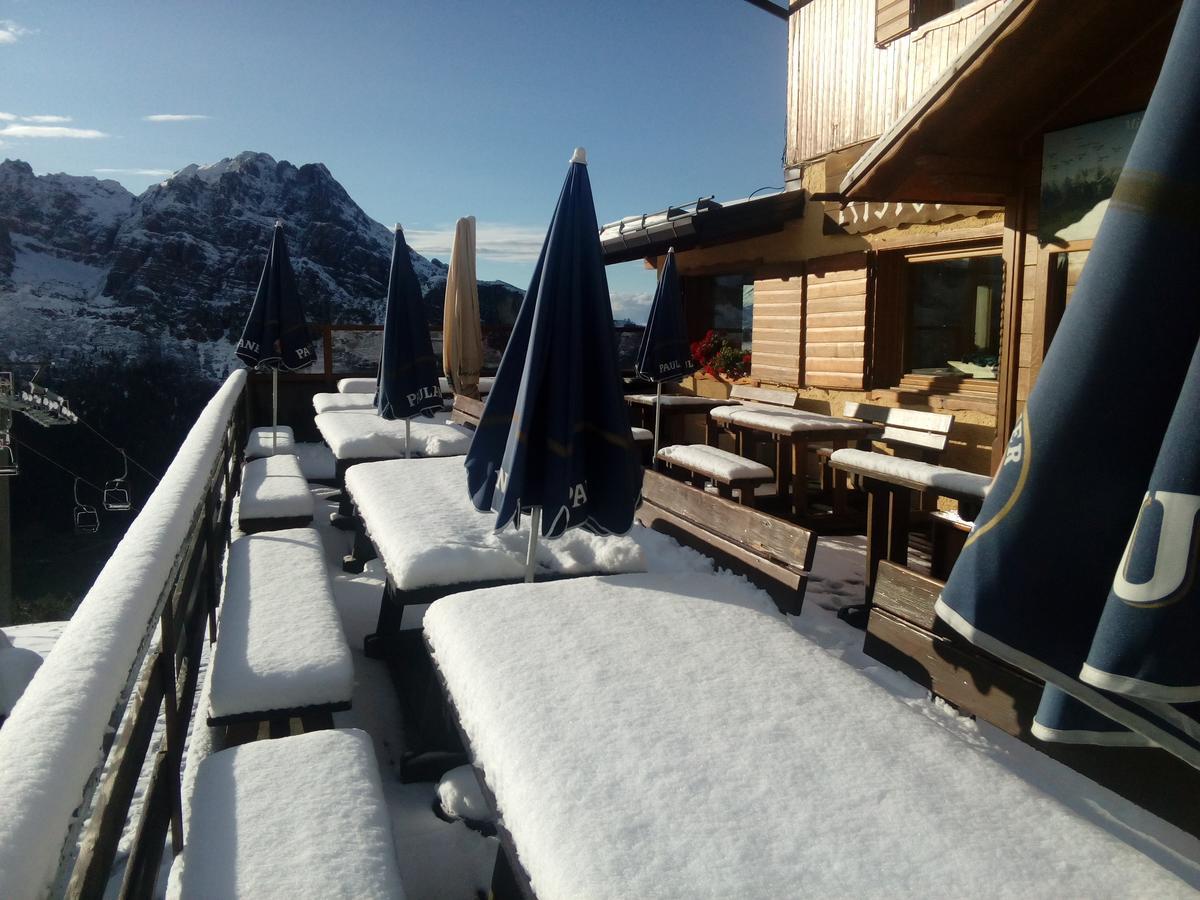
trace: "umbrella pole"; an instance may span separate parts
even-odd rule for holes
[[[277,424],[278,379],[278,368],[272,368],[272,455],[275,455],[277,447],[277,437],[278,433]]]
[[[656,383],[655,419],[653,442],[652,469],[657,471],[659,467],[657,454],[659,449],[659,440],[662,405],[662,381]]]
[[[405,459],[410,459],[410,439],[411,419],[405,418]]]
[[[531,511],[530,522],[530,532],[527,553],[524,583],[533,583],[534,579],[535,562],[541,518],[542,508],[538,506],[534,506]]]

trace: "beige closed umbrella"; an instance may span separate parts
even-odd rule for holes
[[[455,393],[479,400],[479,379],[483,358],[483,354],[475,253],[475,217],[458,218],[445,289],[442,350],[444,371]]]

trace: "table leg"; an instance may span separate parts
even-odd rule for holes
[[[791,456],[792,504],[794,512],[797,517],[802,517],[807,514],[808,507],[807,500],[806,458],[807,454],[807,440],[797,436],[791,439]]]
[[[888,507],[887,548],[886,555],[888,560],[901,566],[908,566],[908,544],[911,501],[911,489],[898,486],[891,486]]]
[[[845,477],[830,465],[826,464],[823,469],[829,472],[832,482],[833,514],[836,518],[844,518],[847,513],[847,493]],[[834,451],[846,447],[846,441],[842,439],[836,439],[830,442]]]
[[[865,576],[866,592],[866,602],[869,608],[872,601],[879,561],[885,557],[887,550],[888,526],[888,512],[890,504],[890,493],[885,486],[879,483],[864,479],[864,483],[868,496],[867,529],[867,560]]]
[[[705,425],[705,438],[707,446],[715,447],[719,446],[720,429],[716,422],[710,416],[706,416]]]

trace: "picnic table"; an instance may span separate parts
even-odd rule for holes
[[[1021,777],[1021,761],[988,753],[976,732],[956,729],[930,710],[920,710],[789,626],[760,591],[726,574],[680,576],[628,575],[487,589],[443,598],[426,615],[425,635],[472,756],[499,814],[498,830],[509,868],[526,895],[545,899],[587,897],[912,897],[1190,896],[1197,869],[1168,853],[1141,852],[1149,846],[1195,846],[1195,841],[1141,809],[1130,815],[1115,797],[1048,759],[1039,758],[1041,779]]]
[[[790,492],[793,511],[798,516],[807,515],[806,455],[810,444],[827,444],[837,448],[846,447],[849,443],[873,438],[882,434],[883,428],[876,424],[771,404],[748,403],[739,405],[723,405],[713,408],[709,413],[708,444],[717,446],[717,429],[724,429],[734,437],[737,453],[744,456],[747,437],[765,435],[775,443],[776,490],[781,498]],[[836,478],[833,486],[834,514],[840,516],[845,512],[845,484]]]
[[[678,394],[664,394],[662,398],[660,443],[669,443],[663,437],[672,432],[670,423],[673,418],[691,415],[705,415],[713,408],[728,404],[729,400]],[[625,401],[636,420],[634,425],[654,431],[655,410],[658,398],[654,393],[625,394]]]
[[[367,655],[387,659],[407,696],[408,714],[426,749],[441,739],[428,696],[441,697],[422,653],[411,652],[421,647],[421,617],[427,604],[454,592],[523,581],[528,540],[528,518],[521,529],[494,530],[495,514],[478,512],[469,499],[462,459],[454,458],[375,461],[354,466],[346,473],[346,491],[362,523],[362,537],[355,542],[359,559],[376,551],[385,571],[386,579],[376,632],[367,638]],[[712,568],[709,560],[683,548],[669,538],[636,524],[630,534],[598,536],[576,527],[556,539],[539,541],[536,559],[538,580],[559,579],[602,573],[642,572],[651,567],[661,571],[694,571]]]

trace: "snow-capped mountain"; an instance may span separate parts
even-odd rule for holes
[[[0,362],[105,358],[133,360],[153,353],[180,360],[185,368],[210,379],[221,376],[236,363],[232,352],[258,281],[274,221],[284,220],[289,250],[308,316],[311,322],[366,323],[381,321],[392,242],[391,231],[365,214],[322,163],[296,166],[263,153],[245,152],[210,165],[190,165],[136,197],[115,181],[59,174],[35,176],[27,162],[8,160],[0,164]],[[432,322],[440,322],[446,265],[411,254]],[[520,290],[500,282],[480,286],[484,320],[519,304]]]

